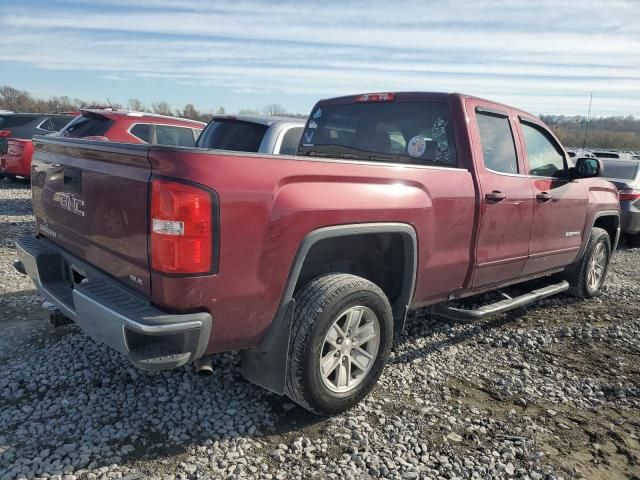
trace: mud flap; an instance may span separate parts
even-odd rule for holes
[[[249,381],[279,395],[284,395],[286,377],[288,365],[289,345],[295,305],[293,298],[289,303],[283,316],[275,319],[267,334],[259,346],[254,349],[242,351],[242,375]]]

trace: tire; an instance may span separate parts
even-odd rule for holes
[[[577,298],[584,299],[595,297],[599,292],[606,278],[611,254],[611,245],[608,233],[603,228],[593,227],[586,247],[584,253],[578,262],[566,272],[565,279],[569,282],[570,286],[569,293]],[[594,273],[594,264],[600,264],[599,273]],[[590,275],[597,274],[597,280]]]
[[[329,274],[315,278],[303,287],[295,297],[295,310],[290,341],[289,360],[285,385],[285,394],[298,405],[314,413],[322,415],[333,415],[346,411],[367,396],[376,384],[389,357],[393,336],[393,319],[391,307],[387,298],[379,287],[366,279],[348,274]],[[350,319],[361,327],[350,332],[342,332]],[[364,338],[357,339],[358,332],[364,336],[373,338],[357,346]],[[321,360],[325,360],[326,374],[321,373]]]

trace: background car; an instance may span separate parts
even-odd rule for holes
[[[34,135],[46,135],[58,131],[71,121],[80,112],[70,112],[61,114],[21,113],[0,113],[0,177],[5,176],[12,178],[21,177],[25,178],[29,176],[30,167],[33,150],[31,139]]]
[[[8,138],[30,139],[33,136],[39,134],[47,134],[58,131],[73,119],[73,113],[53,114],[31,113],[0,113],[0,154],[6,153]]]
[[[621,225],[622,231],[625,235],[628,243],[634,246],[640,246],[640,160],[600,159],[604,167],[601,177],[602,176],[615,185],[619,191],[619,195],[621,211]]]
[[[54,136],[59,136],[128,143],[167,145],[191,147],[195,146],[196,141],[205,124],[198,121],[147,113],[106,109],[82,109],[80,115]]]
[[[202,122],[147,113],[92,108],[80,110],[75,118],[69,114],[62,124],[62,118],[52,116],[40,123],[32,135],[41,134],[50,134],[57,136],[129,143],[168,145],[193,147],[205,124]],[[31,174],[31,161],[33,153],[33,145],[30,139],[9,139],[6,154],[0,156],[0,172],[11,178],[29,178]],[[45,130],[59,126],[58,130]]]
[[[605,159],[619,159],[626,160],[632,158],[631,154],[625,152],[611,151],[605,151],[600,150],[592,152],[596,158]]]
[[[215,115],[209,123],[198,140],[196,146],[200,148],[207,148],[237,151],[274,154],[295,155],[302,136],[304,126],[307,118],[286,117],[259,115]]]

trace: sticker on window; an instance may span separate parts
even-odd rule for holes
[[[425,153],[426,149],[426,141],[425,137],[421,136],[414,136],[407,145],[407,151],[409,155],[413,158],[419,158]]]
[[[317,127],[317,123],[313,120],[311,120],[308,125],[308,128],[311,129],[316,129]]]
[[[432,128],[432,135],[437,143],[435,154],[435,162],[448,163],[450,154],[446,132],[447,122],[443,118],[439,117],[434,121]]]
[[[304,140],[303,145],[306,146],[313,146],[313,144],[311,143],[314,133],[314,131],[312,130],[306,130],[304,134]]]
[[[317,108],[319,109],[314,113],[312,117],[317,120],[317,119],[321,118],[322,114],[321,108]]]
[[[439,117],[434,121],[432,128],[432,136],[435,140],[442,136],[446,136],[446,129],[447,123],[443,118]]]

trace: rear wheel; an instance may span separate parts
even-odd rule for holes
[[[594,227],[591,232],[585,251],[579,262],[568,270],[566,274],[566,278],[570,284],[570,293],[579,298],[591,298],[597,295],[606,278],[611,252],[611,246],[608,233],[603,229]]]
[[[330,274],[316,278],[303,287],[296,296],[295,314],[291,337],[289,363],[285,391],[289,398],[307,410],[320,414],[337,414],[350,408],[361,400],[371,391],[381,374],[390,352],[393,333],[393,322],[390,304],[384,293],[373,283],[363,278],[348,274]]]

